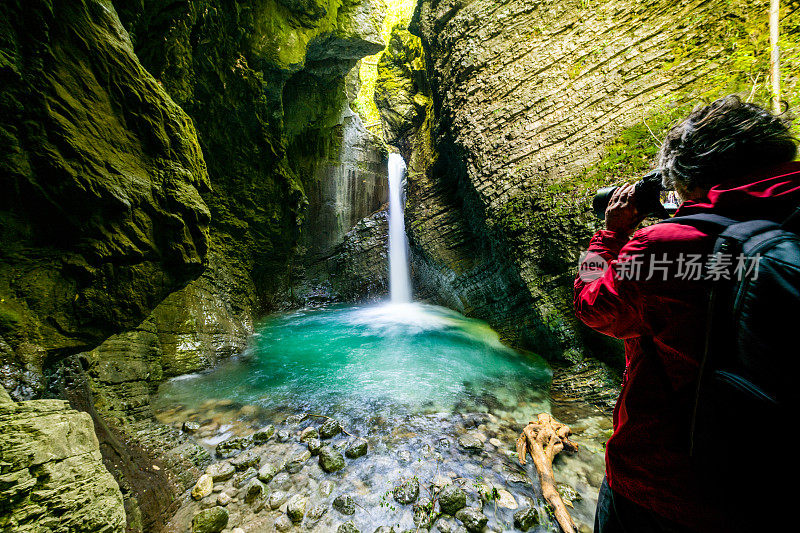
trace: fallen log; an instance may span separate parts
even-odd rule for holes
[[[577,451],[577,445],[569,440],[570,428],[558,422],[546,413],[540,413],[535,421],[531,421],[523,430],[516,443],[519,460],[522,465],[526,465],[526,456],[530,454],[539,476],[543,497],[552,506],[556,519],[564,533],[575,533],[576,527],[561,497],[556,488],[552,465],[555,456],[563,450],[572,452]]]

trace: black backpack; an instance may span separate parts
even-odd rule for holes
[[[717,236],[712,257],[728,256],[735,259],[745,258],[758,267],[731,273],[730,279],[712,280],[704,355],[694,403],[694,411],[689,440],[690,454],[705,486],[704,490],[717,495],[731,507],[746,502],[750,508],[759,486],[769,500],[784,485],[797,464],[793,451],[779,459],[786,452],[780,432],[792,423],[798,407],[800,343],[800,208],[782,224],[766,220],[739,221],[713,214],[701,214],[676,217],[661,222],[685,224]]]

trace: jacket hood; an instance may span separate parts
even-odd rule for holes
[[[704,199],[698,201],[686,200],[674,215],[679,216],[708,212],[712,212],[738,220],[755,219],[763,219],[781,222],[800,206],[800,162],[789,162],[734,181],[722,183],[711,188]]]

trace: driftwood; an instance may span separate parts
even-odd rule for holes
[[[569,440],[570,428],[556,421],[548,413],[540,413],[536,421],[530,422],[523,430],[516,443],[517,451],[521,465],[526,464],[526,457],[529,453],[538,472],[543,495],[553,508],[556,519],[564,533],[575,533],[576,527],[561,497],[556,488],[552,465],[555,456],[565,449],[572,452],[577,451],[577,445]]]

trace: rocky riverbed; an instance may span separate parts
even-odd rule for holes
[[[378,414],[360,419],[337,420],[314,413],[268,410],[257,405],[242,405],[229,400],[208,400],[194,408],[165,407],[157,415],[162,422],[179,427],[209,449],[215,459],[192,490],[183,495],[179,509],[165,528],[169,532],[336,531],[340,532],[467,531],[559,531],[538,489],[538,479],[532,466],[519,466],[515,453],[515,439],[530,415],[542,406],[535,402],[516,406],[513,412],[491,395],[485,395],[454,411],[408,413],[395,417]],[[603,470],[602,449],[611,421],[602,415],[571,419],[579,449],[577,454],[556,459],[555,470],[560,489],[582,531],[589,531]]]

